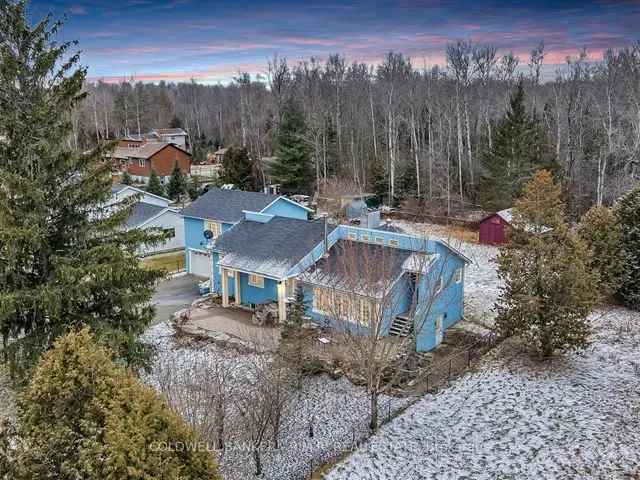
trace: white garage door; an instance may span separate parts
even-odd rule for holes
[[[211,262],[210,255],[207,253],[191,250],[190,251],[190,259],[189,263],[190,269],[190,273],[194,275],[202,277],[209,278],[211,270]]]

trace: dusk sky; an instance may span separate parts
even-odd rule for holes
[[[545,42],[547,53],[545,63],[550,65],[562,63],[567,55],[575,55],[585,46],[591,58],[599,58],[605,49],[625,46],[640,39],[640,0],[556,1],[523,0],[518,2],[433,0],[357,1],[264,1],[220,2],[189,0],[77,0],[37,1],[30,5],[34,20],[50,12],[59,17],[67,13],[68,21],[63,31],[64,39],[79,39],[83,63],[89,66],[89,77],[111,81],[131,76],[144,81],[178,81],[193,78],[197,81],[211,83],[227,81],[241,70],[253,74],[265,72],[268,60],[276,54],[295,62],[313,56],[324,60],[330,53],[343,53],[349,61],[378,62],[390,49],[410,56],[415,66],[444,64],[443,56],[446,43],[459,38],[491,42],[503,53],[512,50],[525,62],[531,48],[541,40]]]

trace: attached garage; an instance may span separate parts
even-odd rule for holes
[[[211,273],[211,267],[212,263],[210,254],[206,252],[197,250],[189,249],[189,273],[197,276],[205,278],[209,278]]]

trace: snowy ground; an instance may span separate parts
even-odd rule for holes
[[[309,478],[310,472],[346,450],[354,448],[354,444],[365,438],[367,432],[368,400],[362,388],[356,387],[344,378],[335,381],[326,376],[320,376],[307,379],[286,420],[278,449],[268,448],[263,452],[264,480],[292,480]],[[208,355],[214,355],[216,347],[209,345],[196,348],[176,347],[170,327],[160,323],[149,330],[145,337],[159,348],[158,362],[168,362],[186,368]],[[253,477],[253,459],[245,441],[237,439],[229,442],[231,446],[219,460],[224,480],[245,480]],[[410,400],[383,397],[380,402],[380,416],[386,416],[409,404]],[[229,367],[242,372],[242,364],[249,358],[238,353],[231,356]],[[314,438],[308,438],[309,425],[313,418]],[[153,374],[149,381],[154,384]]]
[[[409,234],[427,235],[432,238],[444,240],[460,251],[473,262],[466,267],[465,278],[465,306],[466,316],[491,326],[494,315],[491,309],[499,295],[501,283],[497,275],[495,260],[499,251],[495,247],[466,242],[448,236],[444,228],[439,225],[394,221],[393,224]]]
[[[426,397],[389,424],[343,463],[336,466],[325,478],[331,480],[398,479],[622,479],[640,475],[640,313],[617,309],[607,312],[598,312],[592,316],[595,332],[592,345],[585,351],[540,364],[521,353],[502,349],[475,373],[462,378],[438,395]]]

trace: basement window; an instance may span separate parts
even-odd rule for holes
[[[394,239],[390,239],[392,240],[389,240],[389,246],[394,247],[399,247],[399,241]]]
[[[455,282],[457,283],[461,283],[463,278],[463,270],[462,268],[458,268],[455,273]]]

